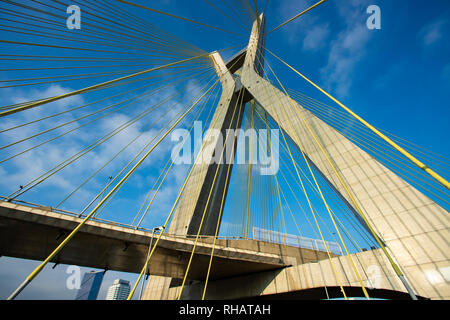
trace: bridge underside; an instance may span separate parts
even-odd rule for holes
[[[209,281],[206,296],[206,300],[217,300],[252,299],[256,298],[269,299],[277,297],[281,299],[285,297],[306,299],[313,298],[313,294],[323,290],[324,296],[316,296],[322,299],[327,298],[325,288],[340,288],[341,284],[348,296],[364,297],[361,285],[350,265],[348,256],[336,256],[331,259],[324,259],[319,261],[293,265],[280,269],[260,272],[247,275]],[[379,249],[375,249],[351,255],[361,276],[364,286],[372,291],[371,297],[397,299],[409,296],[384,255]],[[153,276],[150,280],[143,298],[152,300],[165,299],[177,299],[181,288],[169,278]],[[204,282],[199,281],[190,283],[183,288],[182,299],[189,300],[196,300],[201,299]],[[342,298],[343,296],[340,290],[330,289],[329,298]],[[348,292],[345,288],[351,288]]]
[[[152,234],[147,232],[95,221],[90,221],[51,262],[56,263],[74,265],[134,273],[139,273],[145,261]],[[37,208],[0,201],[0,255],[35,260],[44,260],[74,227],[81,222],[80,218],[50,211],[49,209]],[[211,279],[221,279],[278,269],[294,264],[326,259],[326,253],[312,250],[281,246],[281,245],[250,240],[218,240],[214,256]],[[175,278],[183,278],[194,242],[194,240],[164,235],[160,241],[150,264],[149,273],[153,275]],[[196,253],[192,262],[196,267],[191,270],[188,278],[192,280],[204,280],[209,262],[212,246],[210,238],[201,239],[196,249]],[[153,236],[155,244],[156,235]]]
[[[350,267],[347,256],[335,256],[330,260],[324,252],[252,240],[218,240],[206,299],[240,299],[244,298],[273,299],[305,299],[326,298],[325,287],[330,298],[341,298],[337,279],[342,279],[347,294],[351,296],[361,296],[362,292],[358,282]],[[72,264],[95,268],[137,273],[144,264],[152,233],[96,221],[90,221],[82,230],[52,262],[64,264]],[[6,202],[0,202],[0,255],[42,261],[81,220],[74,216],[54,212],[50,209],[22,205]],[[149,272],[151,276],[143,299],[176,299],[180,289],[180,280],[184,275],[194,240],[179,237],[163,236],[153,256]],[[378,249],[352,255],[363,278],[364,284],[372,297],[391,299],[404,299],[407,294],[383,254]],[[189,280],[183,291],[182,299],[200,299],[212,247],[210,238],[201,240],[196,249],[196,254],[193,262],[195,266],[188,275]],[[337,270],[338,278],[332,270],[331,260]]]

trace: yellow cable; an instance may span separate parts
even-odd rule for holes
[[[391,152],[385,148],[374,141],[370,141],[366,138],[360,136],[363,135],[356,132],[347,134],[341,132],[342,135],[357,145],[358,142],[362,144],[367,148],[372,151],[380,158],[392,165],[407,173],[412,174],[403,168],[389,160],[379,154],[380,153],[397,162],[398,164],[403,165],[408,169],[434,182],[434,180],[430,177],[417,170],[415,167],[409,167],[409,165],[402,162],[376,147],[379,146],[388,152]],[[425,181],[419,177],[415,176],[416,180],[417,179],[426,185],[443,194],[447,195],[448,194]],[[339,119],[335,122],[334,120],[328,120],[335,125],[337,129],[345,130],[344,124],[338,124],[342,122]],[[449,205],[450,203],[434,193],[425,187],[420,185],[423,189],[435,196]],[[390,170],[413,183],[418,183],[415,181],[413,181],[397,171],[390,166]]]
[[[284,214],[282,207],[282,203],[281,199],[279,183],[276,174],[274,175],[276,188],[280,207],[280,211],[283,224],[284,228],[284,234],[286,234],[286,227],[285,223]],[[272,149],[271,140],[269,137],[269,127],[268,123],[267,112],[265,112],[264,115],[264,120],[266,127],[268,138],[268,144],[270,149],[271,159],[272,163],[274,163],[273,151]],[[284,235],[284,244],[287,245],[286,241],[286,237]]]
[[[291,93],[296,99],[295,100],[305,105],[309,106],[312,110],[307,109],[313,113],[318,112],[324,116],[333,118],[331,119],[341,120],[341,122],[350,122],[358,127],[354,128],[360,130],[361,130],[362,134],[369,136],[368,132],[372,134],[374,133],[371,130],[364,126],[350,115],[334,107],[325,104],[319,101],[302,94],[293,90],[288,89]],[[406,146],[412,150],[422,154],[420,157],[426,157],[430,159],[430,162],[436,161],[449,166],[448,163],[448,159],[438,154],[434,153],[437,157],[438,156],[443,159],[447,160],[445,162],[425,153],[425,152],[418,150],[417,148],[421,149],[429,153],[433,153],[433,152],[421,147],[414,144],[408,141],[398,137],[389,132],[384,130],[377,129],[397,139],[405,141],[404,143],[400,142],[399,143]],[[449,169],[443,167],[435,163],[434,165],[438,166],[444,170],[448,171]]]
[[[363,292],[367,299],[370,298],[366,289],[358,272],[351,256],[337,226],[334,218],[331,212],[328,204],[323,194],[319,185],[311,168],[308,160],[302,151],[306,163],[316,185],[319,192],[321,198],[329,214],[337,233],[346,252],[352,267],[353,268],[362,288]],[[342,184],[344,184],[342,179],[332,163],[329,158],[316,136],[310,127],[306,120],[298,109],[296,105],[293,104],[297,112],[300,116],[303,122],[316,143],[319,147],[326,158],[328,162],[333,169],[335,173],[339,178]],[[287,92],[272,69],[269,64],[267,64],[272,73],[275,77],[287,96],[289,96]],[[283,106],[279,103],[283,110],[284,110]],[[350,192],[347,190],[348,194]]]
[[[27,191],[48,178],[57,172],[61,170],[88,152],[89,152],[99,145],[103,143],[114,135],[118,133],[115,129],[109,133],[96,141],[87,147],[64,161],[57,166],[48,171],[37,178],[24,185],[25,188],[17,191],[8,196],[8,198],[13,197],[15,198]],[[137,121],[151,112],[160,107],[165,103],[177,95],[177,93],[180,93],[184,90],[180,90],[174,94],[165,99],[164,99],[155,106],[146,110],[129,121],[131,123]],[[59,137],[73,131],[77,129],[78,127],[40,144],[32,148],[32,149],[50,141],[54,140]],[[35,182],[40,181],[30,188],[24,189]],[[23,152],[19,153],[18,155],[22,154],[31,149],[28,149]],[[160,119],[170,111],[168,111],[159,118]],[[157,92],[164,87],[162,87],[155,91]],[[50,175],[46,177],[44,176],[50,174]],[[17,192],[21,192],[18,195]],[[115,179],[110,182],[112,183]]]
[[[209,193],[205,206],[203,213],[202,219],[201,219],[196,237],[187,267],[181,286],[180,291],[178,297],[180,301],[183,290],[190,268],[193,258],[196,247],[197,246],[199,237],[206,213],[210,202],[211,197],[220,167],[220,165],[218,165],[212,182],[212,186]],[[220,163],[222,162],[228,139],[230,135],[227,135],[224,143],[222,149],[221,156],[219,162]],[[240,99],[242,97],[238,97],[231,119],[230,126],[232,126],[235,114],[237,109],[237,105],[241,102]],[[242,93],[239,95],[243,97]],[[241,115],[239,113],[238,117]]]
[[[58,252],[62,249],[81,228],[96,212],[122,184],[126,179],[134,173],[134,172],[150,154],[164,139],[186,116],[203,98],[215,85],[218,81],[218,79],[180,118],[179,118],[155,144],[133,167],[119,182],[96,206],[77,227],[73,230],[49,256],[26,278],[26,281],[7,299],[9,300],[13,299],[39,274],[49,261],[55,257]]]
[[[44,104],[52,102],[69,97],[87,92],[92,90],[100,88],[110,84],[125,80],[159,70],[172,66],[176,65],[197,59],[204,57],[210,54],[203,54],[198,56],[186,59],[171,63],[161,66],[156,67],[116,79],[105,82],[85,88],[77,90],[64,94],[53,97],[48,98],[37,102],[31,103],[11,110],[5,111],[0,113],[0,118],[11,114],[40,106]]]
[[[226,14],[211,3],[207,0],[204,0],[204,1],[218,11],[224,16],[231,21],[242,28],[246,31],[247,31],[245,27],[241,24],[238,21],[238,23]]]
[[[311,211],[313,216],[319,232],[323,243],[326,249],[329,260],[334,272],[342,293],[345,299],[347,300],[347,297],[341,281],[338,274],[333,261],[330,254],[329,250],[324,238],[320,227],[317,220],[315,212],[313,208],[310,200],[308,196],[302,180],[298,171],[296,164],[286,140],[283,130],[280,130],[282,134],[286,146],[287,146],[288,150],[299,180],[302,186],[303,193],[304,193]],[[298,145],[305,159],[306,159],[305,154],[304,156],[303,150],[297,141],[297,145]],[[266,86],[264,86],[266,93],[271,96],[267,90]],[[276,96],[279,102],[279,105],[282,106],[277,94]],[[288,124],[292,127],[291,122],[288,120]],[[284,112],[284,108],[280,108],[283,110]],[[260,65],[262,63],[259,61]],[[265,71],[263,70],[263,71],[265,75]],[[308,163],[308,160],[305,161]],[[294,132],[296,131],[291,130]],[[289,119],[289,117],[286,118]]]
[[[142,269],[140,274],[128,296],[127,300],[131,300],[133,296],[139,282],[146,270],[146,267],[154,253],[159,242],[166,229],[175,210],[187,184],[191,176],[194,171],[195,165],[198,161],[202,155],[202,151],[205,145],[203,144],[201,149],[197,156],[193,166],[191,168],[179,192],[170,212],[164,224],[163,232],[161,232],[157,239],[153,248],[148,256],[147,260]],[[225,74],[222,74],[224,75],[219,76],[219,80],[214,84],[214,87],[218,82]],[[202,175],[203,169],[207,166],[202,164],[201,173]],[[213,128],[216,122],[217,122],[218,118],[216,117],[214,121]],[[200,188],[200,180],[198,184]]]
[[[179,116],[183,110],[182,108],[170,121],[165,124],[163,128],[161,128],[151,141],[147,143],[145,147],[120,171],[114,178],[105,188],[106,190],[112,183],[112,182],[116,180],[124,170],[133,163],[137,158],[160,134],[169,126],[171,122]],[[98,216],[109,203],[113,198],[112,196],[105,204],[96,214],[94,217],[98,217]],[[124,183],[117,189],[116,194],[122,187],[128,179],[124,181]],[[211,81],[206,85],[206,86],[202,88],[202,90],[206,88]],[[101,192],[96,196],[98,197],[100,196],[102,192]],[[194,97],[191,101],[195,100],[195,97]],[[168,108],[169,112],[171,108]],[[172,105],[175,106],[176,104]]]
[[[288,20],[281,24],[277,27],[268,32],[267,35],[280,28],[290,22],[294,20],[308,12],[326,1],[328,0],[322,0],[317,3],[303,11],[292,18]]]
[[[247,197],[248,195],[247,202],[247,222],[246,229],[245,238],[248,239],[249,231],[250,216],[251,194],[252,176],[253,170],[253,134],[252,136],[251,134],[250,139],[249,165],[248,168],[248,176]],[[250,103],[251,107],[251,129],[254,130],[254,114],[255,108],[254,101],[253,99]]]
[[[213,258],[214,253],[216,245],[216,241],[218,236],[219,229],[223,211],[222,212],[225,199],[226,189],[225,187],[222,196],[221,203],[219,211],[219,216],[217,222],[214,239],[213,241],[213,245],[210,257],[207,274],[205,279],[205,283],[202,296],[202,300],[205,300],[206,292],[211,270]],[[226,178],[225,181],[228,181],[232,165],[228,165]],[[233,143],[233,152],[230,153],[234,156],[234,147],[235,145]]]
[[[173,165],[174,165],[180,154],[178,153],[176,157],[172,162],[166,172],[166,173],[155,192],[154,192],[153,196],[151,200],[148,204],[138,224],[137,223],[137,228],[139,227],[147,213],[158,193],[160,189],[167,177]],[[202,107],[200,108],[199,112],[196,117],[193,121],[193,125],[191,127],[189,131],[189,135],[191,133],[194,127],[194,123],[198,118],[201,114],[208,102],[211,97],[211,92],[208,97],[204,102]],[[166,168],[169,163],[170,163],[171,159],[169,159],[166,165]],[[151,191],[150,190],[149,195],[153,192],[154,188],[154,186]],[[183,147],[187,140],[187,139],[184,140]],[[143,204],[143,207],[148,198],[147,196],[147,198]],[[210,108],[210,112],[208,113],[211,113],[213,108]],[[164,172],[165,168],[164,168],[161,174]],[[216,98],[218,93],[217,91],[216,96]],[[158,181],[159,180],[159,176],[157,180]],[[132,223],[133,224],[134,223],[134,219]],[[209,118],[209,114],[208,117],[206,118]],[[138,213],[139,216],[139,213],[141,210]],[[156,182],[155,185],[156,187]]]
[[[443,178],[428,167],[390,139],[355,113],[340,102],[302,74],[266,48],[268,52],[284,64],[311,84],[341,107],[368,128],[399,152],[421,169],[428,173],[431,176],[448,189],[450,189],[450,183]]]
[[[189,22],[194,23],[199,25],[217,30],[235,35],[241,36],[241,35],[212,26],[199,22],[189,19],[178,16],[158,10],[154,9],[148,7],[123,0],[115,0],[115,1],[134,6],[143,9],[157,13],[168,16],[174,18]]]

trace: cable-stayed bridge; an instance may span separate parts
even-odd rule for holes
[[[23,183],[0,201],[1,255],[42,261],[9,298],[14,299],[49,263],[73,264],[140,274],[129,297],[133,297],[138,286],[148,276],[144,299],[335,298],[357,296],[372,298],[450,299],[448,180],[439,172],[448,170],[447,159],[372,126],[278,55],[266,46],[266,36],[325,2],[320,1],[267,33],[267,13],[260,1],[233,1],[221,8],[207,1],[211,7],[248,30],[246,43],[208,53],[146,21],[130,8],[180,20],[225,33],[230,31],[130,1],[116,1],[100,14],[101,2],[79,1],[85,22],[79,33],[64,35],[58,11],[67,3],[57,0],[49,2],[2,1],[1,10],[16,27],[3,29],[5,35],[23,34],[25,38],[0,40],[10,51],[2,56],[5,61],[20,61],[22,66],[13,65],[7,72],[56,72],[49,75],[2,81],[4,91],[72,82],[76,90],[55,89],[22,99],[0,108],[0,117],[6,120],[0,131],[5,136],[0,163],[8,170],[25,171]],[[332,106],[286,87],[267,61],[269,57],[333,102]],[[13,50],[25,47],[46,48],[55,52],[78,52],[78,56],[43,52],[24,54]],[[37,205],[24,201],[29,194],[52,202]],[[98,69],[102,72],[64,73],[69,69]],[[199,136],[190,139],[199,122],[204,124]],[[177,149],[169,140],[180,132]],[[106,169],[115,174],[102,182]],[[23,27],[25,15],[33,22]],[[75,39],[78,47],[63,43]],[[225,62],[222,55],[234,51]],[[57,159],[50,166],[44,159]],[[60,209],[65,206],[79,208],[75,210]],[[70,171],[73,177],[63,178]]]

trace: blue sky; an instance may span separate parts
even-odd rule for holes
[[[444,156],[448,156],[450,149],[448,124],[450,116],[450,42],[444,40],[450,37],[450,4],[446,1],[433,0],[425,5],[422,1],[396,0],[371,1],[359,0],[340,1],[330,0],[304,16],[269,35],[266,41],[266,46],[371,123],[380,128]],[[243,47],[248,40],[248,34],[218,13],[203,0],[185,1],[179,0],[147,1],[133,0],[138,3],[242,34],[240,37],[125,6],[129,10],[156,25],[208,52],[234,46]],[[148,190],[157,175],[158,169],[167,157],[170,145],[159,153],[159,158],[147,164],[146,171],[141,172],[134,181],[134,188],[128,189],[121,200],[114,203],[110,216],[122,218],[129,218],[125,208],[138,209]],[[0,167],[0,174],[4,177],[0,183],[0,194],[5,195],[15,190],[10,185],[19,185],[26,177],[35,176],[51,162],[58,163],[67,149],[63,151],[54,148],[43,150],[48,156],[45,160],[36,161],[31,157],[21,159],[10,167]],[[35,89],[6,90],[0,91],[3,101],[2,105],[65,92],[84,86],[90,83],[75,82],[58,85],[50,85]],[[271,0],[266,14],[268,31],[315,2],[304,0]],[[35,263],[24,263],[22,268],[17,268],[21,263],[14,259],[0,258],[0,282],[5,283],[0,290],[0,298],[6,297],[13,287],[32,270]],[[327,99],[292,72],[266,54],[267,62],[274,68],[284,85],[327,103]],[[75,184],[69,183],[71,177],[88,165],[81,163],[73,171],[53,180],[45,191],[38,191],[22,198],[34,202],[49,202],[54,204],[56,200],[48,191],[53,190],[70,190]],[[148,227],[161,224],[187,167],[180,167],[171,177],[170,183],[163,191],[158,207],[160,214],[146,222]],[[86,189],[80,192],[77,203],[69,203],[69,210],[83,207],[101,187],[109,173],[105,173]],[[367,30],[366,25],[367,15],[366,8],[372,4],[378,5],[381,10],[381,30]],[[40,295],[30,288],[28,298],[70,298],[75,294],[62,288],[48,287],[47,295]],[[65,279],[64,265],[54,270],[48,270],[37,279],[35,287],[44,286],[51,278]],[[54,105],[57,111],[91,101],[93,95],[74,98]],[[110,146],[123,145],[128,138],[143,131],[143,125],[120,137]],[[120,114],[102,123],[105,128],[112,128],[126,118],[128,114]],[[115,146],[96,155],[99,164],[114,153]],[[83,136],[73,140],[73,151],[83,142]],[[104,280],[111,283],[119,274],[109,273]],[[41,113],[28,112],[24,119],[31,119]],[[0,79],[11,79],[13,75],[0,72]],[[134,275],[122,275],[124,279],[135,280]],[[11,35],[1,32],[0,36],[10,39]],[[11,141],[12,137],[2,137],[2,142]],[[34,166],[23,167],[33,159]],[[5,68],[13,66],[6,62]],[[23,73],[24,78],[32,75]],[[142,140],[151,136],[150,132]],[[67,139],[66,146],[72,141]],[[141,201],[135,201],[137,196]]]

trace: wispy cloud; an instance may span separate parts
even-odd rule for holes
[[[352,78],[354,70],[357,64],[365,55],[365,47],[370,37],[370,32],[366,26],[367,15],[366,11],[367,7],[371,4],[369,0],[350,0],[343,3],[334,3],[339,20],[343,22],[338,24],[337,28],[335,23],[331,29],[330,22],[326,22],[322,19],[320,11],[314,10],[292,22],[282,30],[284,36],[288,41],[290,45],[301,45],[304,52],[319,52],[323,50],[328,50],[328,59],[325,65],[320,70],[322,82],[327,90],[332,91],[342,97],[348,95],[352,82]],[[299,1],[282,1],[279,6],[279,12],[280,20],[286,20],[310,6],[312,2],[304,0]]]
[[[444,29],[447,23],[447,20],[440,19],[438,20],[428,24],[425,26],[420,30],[418,35],[422,42],[424,46],[430,46],[434,44],[440,40],[444,37]]]
[[[343,5],[337,4],[339,16],[343,19],[345,26],[343,30],[339,32],[332,42],[329,51],[328,61],[327,65],[320,70],[323,82],[329,91],[333,91],[341,97],[347,96],[352,84],[352,76],[357,63],[366,55],[365,47],[370,38],[370,32],[367,28],[365,23],[367,18],[366,11],[368,1],[357,1],[353,0],[347,2]]]
[[[321,22],[320,18],[312,11],[305,15],[289,23],[289,24],[282,29],[283,37],[285,37],[291,45],[297,45],[301,43],[304,51],[316,51],[324,47],[327,38],[329,34],[329,24]],[[296,14],[311,6],[311,2],[306,0],[294,1],[283,0],[279,6],[279,13],[280,21],[285,21],[291,18]]]
[[[303,41],[303,50],[308,51],[316,51],[325,47],[326,43],[327,42],[325,42],[328,37],[330,32],[329,25],[327,22],[326,24],[322,24],[314,27],[311,30],[307,31],[306,35]]]

